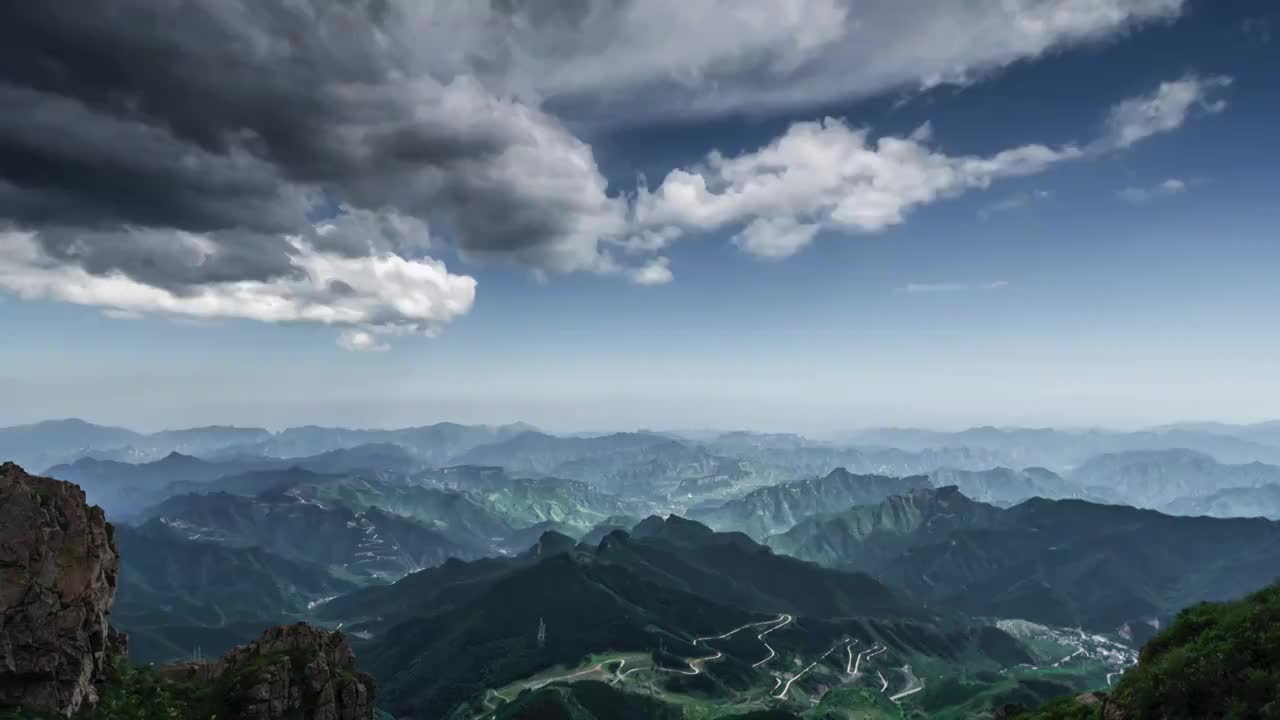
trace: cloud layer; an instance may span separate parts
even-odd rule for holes
[[[1174,81],[1163,82],[1150,94],[1125,100],[1112,108],[1107,120],[1107,134],[1098,141],[1101,147],[1124,148],[1153,135],[1179,128],[1193,112],[1218,113],[1226,108],[1226,101],[1216,96],[1224,89],[1230,86],[1232,78],[1224,76],[1202,77],[1189,75]]]
[[[406,32],[448,28],[428,60],[434,67],[477,75],[489,86],[536,101],[548,99],[574,113],[603,122],[634,122],[648,119],[793,109],[896,90],[968,82],[989,72],[1080,43],[1095,42],[1146,24],[1174,19],[1184,11],[1184,0],[1075,0],[1067,3],[1038,0],[947,0],[871,3],[848,0],[780,0],[763,4],[725,0],[610,0],[598,2],[549,3],[526,0],[502,0],[490,3],[418,3],[407,7]]]
[[[653,192],[642,190],[636,202],[636,218],[639,223],[709,230],[738,223],[746,225],[734,237],[734,242],[746,252],[774,259],[791,255],[810,243],[821,226],[848,232],[873,233],[903,222],[913,208],[991,184],[995,180],[1038,173],[1057,163],[1082,156],[1080,148],[1025,145],[986,156],[951,156],[930,147],[927,126],[904,138],[889,136],[872,139],[867,129],[852,127],[842,119],[826,118],[820,121],[793,124],[782,136],[758,150],[730,158],[713,151],[701,167],[673,170]]]
[[[3,286],[15,292],[131,310],[333,323],[368,333],[434,330],[470,307],[474,286],[425,254],[452,247],[463,259],[514,263],[542,273],[618,270],[601,248],[601,239],[626,232],[626,203],[608,196],[590,148],[539,109],[497,96],[466,77],[437,78],[425,72],[415,47],[397,35],[403,16],[398,4],[379,0],[264,2],[257,0],[191,0],[179,4],[132,0],[80,3],[16,3],[0,11],[0,207],[4,208]],[[397,293],[361,290],[372,272]],[[434,247],[426,231],[428,221],[444,241]]]
[[[1231,83],[1230,78],[1189,76],[1161,84],[1153,93],[1123,100],[1108,111],[1103,134],[1083,147],[1028,144],[985,155],[951,156],[931,145],[931,128],[926,124],[906,137],[886,136],[874,138],[868,129],[855,127],[839,117],[792,124],[782,135],[761,148],[730,157],[713,150],[700,165],[671,171],[656,189],[641,188],[635,202],[635,221],[644,226],[699,231],[734,228],[733,242],[746,253],[774,259],[787,257],[805,248],[823,228],[844,233],[875,233],[904,222],[913,209],[1009,178],[1036,174],[1062,163],[1127,148],[1139,141],[1180,127],[1197,109],[1219,113],[1226,105],[1216,94]],[[987,208],[990,212],[1023,205],[1039,196],[1026,195]]]
[[[843,0],[786,0],[766,6],[729,0],[457,3],[426,0],[92,0],[4,4],[0,21],[0,288],[19,295],[102,307],[118,318],[152,314],[333,324],[345,350],[383,350],[390,335],[436,333],[473,307],[477,283],[443,263],[507,263],[542,276],[574,272],[604,273],[640,285],[663,285],[675,277],[665,249],[686,236],[722,229],[743,252],[775,260],[794,255],[824,233],[873,233],[903,222],[915,208],[1097,152],[1118,150],[1225,105],[1216,96],[1230,79],[1186,76],[1112,108],[1101,139],[1084,147],[1030,144],[981,155],[951,156],[933,145],[927,125],[907,137],[879,136],[840,117],[798,122],[765,146],[730,157],[713,150],[700,164],[671,170],[657,187],[611,189],[592,150],[568,128],[652,119],[791,109],[911,87],[970,82],[993,69],[1179,16],[1184,0],[967,0],[963,2],[852,4]]]
[[[1119,191],[1118,195],[1126,201],[1137,204],[1143,203],[1160,198],[1180,194],[1187,189],[1186,183],[1180,179],[1170,178],[1154,185],[1144,187],[1134,186],[1126,187]]]
[[[443,263],[427,258],[412,261],[391,253],[354,257],[320,251],[302,239],[291,239],[290,270],[270,278],[209,281],[173,288],[145,282],[118,270],[96,273],[78,263],[52,261],[42,247],[37,233],[26,231],[0,232],[0,286],[26,299],[45,299],[108,308],[119,318],[152,311],[206,319],[242,318],[266,322],[308,322],[355,328],[346,338],[366,337],[370,334],[432,334],[457,317],[469,311],[474,301],[476,284],[473,278],[449,273]],[[180,232],[166,234],[164,240],[170,248],[181,247],[195,265],[219,247],[206,236]]]

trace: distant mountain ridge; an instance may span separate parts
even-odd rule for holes
[[[1108,631],[1139,619],[1166,618],[1192,602],[1233,598],[1260,587],[1280,575],[1280,523],[1259,519],[1223,519],[1168,516],[1154,511],[1073,500],[1032,499],[1007,509],[972,501],[953,488],[917,491],[881,504],[815,517],[768,541],[776,550],[835,567],[868,572],[930,604],[979,615],[1027,619],[1050,624]]]
[[[1180,498],[1168,504],[1164,509],[1171,514],[1190,516],[1202,515],[1221,518],[1244,517],[1263,517],[1273,520],[1280,520],[1280,485],[1271,484],[1256,487],[1226,488],[1206,496]]]
[[[359,510],[330,506],[296,497],[281,495],[253,498],[223,493],[172,497],[146,512],[144,527],[159,523],[185,539],[219,543],[234,547],[261,547],[288,559],[324,565],[337,576],[365,582],[398,578],[407,573],[444,562],[448,557],[479,557],[487,548],[467,547],[441,532],[411,519],[372,507]]]
[[[929,479],[922,475],[899,478],[880,475],[856,475],[838,467],[827,475],[758,489],[718,507],[690,512],[690,518],[722,531],[739,531],[759,540],[791,528],[799,522],[814,515],[850,506],[877,503],[888,497],[904,493],[913,489],[930,487]]]
[[[718,456],[697,445],[690,445],[663,435],[648,433],[619,433],[589,437],[564,437],[528,432],[501,442],[479,446],[456,458],[457,464],[502,466],[512,472],[561,477],[586,481],[610,492],[655,498],[716,492],[751,480],[752,474],[740,459]]]
[[[1038,465],[1060,470],[1067,470],[1096,455],[1142,450],[1189,449],[1211,455],[1223,463],[1243,463],[1255,461],[1280,463],[1280,422],[1246,426],[1236,426],[1221,424],[1177,424],[1133,432],[1114,432],[1097,430],[1066,431],[1049,428],[1015,428],[977,427],[957,432],[944,432],[906,428],[886,428],[866,430],[846,435],[841,440],[850,444],[900,448],[917,451],[933,448],[967,447],[1000,453],[1006,460],[1001,464],[1017,467]]]
[[[1254,488],[1270,485],[1280,485],[1280,466],[1254,462],[1243,464],[1225,464],[1204,453],[1183,449],[1135,451],[1102,455],[1088,460],[1066,476],[1077,485],[1090,488],[1103,497],[1141,507],[1164,508],[1182,499],[1208,496],[1229,488]]]
[[[929,479],[935,487],[957,486],[965,496],[978,501],[1002,505],[1011,505],[1033,497],[1098,499],[1091,492],[1044,468],[1031,467],[1020,470],[1002,467],[985,470],[960,470],[949,468],[941,468],[929,473]]]
[[[238,490],[247,489],[247,474],[277,472],[291,470],[316,474],[325,474],[361,471],[376,475],[388,472],[410,472],[422,466],[407,449],[396,445],[378,444],[327,451],[314,456],[288,459],[257,456],[237,456],[221,459],[203,459],[174,452],[152,462],[136,463],[82,458],[74,463],[54,466],[47,471],[47,475],[81,485],[91,501],[102,506],[113,519],[119,519],[174,495],[219,489],[218,480]],[[272,481],[269,475],[260,475],[265,484]],[[267,489],[265,485],[249,495]]]
[[[124,428],[103,426],[76,419],[66,419],[0,428],[0,456],[13,459],[23,465],[41,469],[74,462],[82,457],[134,462],[152,462],[174,452],[205,457],[266,456],[282,458],[312,456],[331,451],[373,444],[393,444],[409,449],[422,463],[439,465],[477,445],[499,441],[535,429],[530,424],[516,423],[498,426],[468,425],[446,422],[425,426],[394,429],[355,429],[309,426],[290,428],[274,433],[266,429],[225,426],[212,426],[141,433]]]

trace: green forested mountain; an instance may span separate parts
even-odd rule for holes
[[[395,713],[439,718],[459,703],[474,698],[486,688],[503,685],[554,665],[576,665],[593,651],[654,651],[663,643],[673,652],[695,657],[699,650],[691,644],[695,635],[760,619],[746,612],[717,605],[686,592],[642,581],[615,564],[592,562],[565,552],[498,578],[488,590],[456,608],[407,620],[386,632],[361,652],[366,667],[382,680],[385,702]],[[545,627],[545,641],[538,643],[539,627]]]
[[[865,574],[837,572],[773,552],[740,533],[718,533],[698,523],[671,515],[655,531],[636,541],[621,532],[606,537],[596,552],[597,558],[628,567],[633,573],[660,583],[674,586],[716,601],[761,612],[787,612],[818,617],[926,617],[923,611],[893,591]]]
[[[1260,519],[1217,519],[1168,516],[1154,511],[1068,500],[1033,499],[1007,509],[972,502],[953,488],[942,488],[830,515],[813,518],[769,540],[775,549],[836,567],[866,571],[930,604],[980,615],[1023,618],[1051,624],[1111,630],[1136,620],[1167,618],[1195,601],[1238,597],[1274,579],[1280,571],[1280,524]]]
[[[553,686],[526,693],[499,708],[494,715],[495,720],[622,720],[682,720],[684,713],[680,707],[633,693],[624,693],[603,682],[586,681],[569,686]]]
[[[624,499],[618,495],[604,491],[586,481],[546,476],[524,477],[496,467],[454,466],[417,475],[415,481],[468,493],[484,506],[515,527],[528,526],[546,522],[556,522],[582,533],[609,517],[629,513],[638,513],[653,507],[648,503],[632,499]]]
[[[1090,698],[1064,698],[1033,711],[1009,714],[1017,720],[1269,720],[1280,716],[1280,586],[1273,585],[1234,602],[1197,604],[1181,612],[1173,623],[1144,646],[1137,666],[1124,674],[1110,694]]]
[[[869,651],[885,643],[903,658],[917,654],[952,663],[962,656],[987,668],[1030,661],[1017,642],[991,628],[1004,642],[956,627],[946,631],[940,620],[869,577],[835,571],[779,555],[738,533],[717,533],[693,521],[672,517],[650,524],[644,538],[615,530],[595,548],[549,532],[536,547],[518,557],[449,563],[408,576],[391,586],[368,588],[320,607],[321,616],[373,637],[360,648],[361,657],[384,683],[392,711],[430,718],[465,705],[477,714],[493,699],[484,693],[559,665],[568,668],[629,658],[632,663],[687,668],[688,659],[709,654],[693,640],[752,622],[765,626],[786,620],[765,646],[752,633],[716,646],[722,653],[701,679],[658,675],[689,691],[727,697],[741,695],[748,687],[772,685],[775,668],[758,666],[770,646],[789,657],[824,659],[845,639],[804,692],[818,694],[853,655],[844,648],[858,640]],[[561,713],[578,701],[559,691],[512,704],[510,711],[547,702]]]
[[[690,517],[721,531],[739,531],[759,539],[787,530],[806,518],[838,508],[878,503],[888,497],[905,493],[913,489],[931,487],[925,476],[891,477],[880,475],[855,475],[842,468],[837,468],[824,476],[761,488],[717,507],[690,512]]]
[[[216,543],[185,540],[165,526],[155,525],[141,529],[118,525],[114,533],[121,557],[118,592],[111,622],[130,634],[130,658],[139,663],[168,661],[189,656],[197,649],[214,656],[253,637],[265,627],[286,622],[305,613],[310,604],[356,589],[357,584],[334,577],[327,567],[283,558],[258,547],[230,547]]]
[[[842,511],[815,516],[796,525],[790,530],[768,538],[768,544],[780,552],[833,567],[878,572],[891,565],[912,548],[946,541],[953,530],[993,527],[1000,512],[998,508],[971,500],[953,486],[936,489],[917,489],[905,494],[890,497],[879,503],[852,507]]]
[[[172,497],[147,512],[148,523],[163,524],[186,539],[214,542],[237,547],[261,547],[286,558],[323,565],[339,576],[366,581],[400,577],[408,572],[439,564],[450,557],[479,557],[488,547],[469,547],[413,519],[371,506],[359,511],[344,507],[336,507],[288,495],[265,495],[253,498],[223,493]]]
[[[642,521],[640,517],[628,515],[615,515],[607,518],[599,523],[580,538],[582,543],[592,546],[597,546],[607,535],[616,530],[630,531]]]
[[[678,441],[664,435],[642,432],[613,434],[590,437],[560,437],[531,432],[519,435],[503,442],[477,447],[457,459],[458,463],[501,466],[516,474],[562,477],[585,481],[606,491],[631,497],[686,503],[691,499],[722,496],[745,484],[766,482],[738,459],[717,455],[699,446]]]

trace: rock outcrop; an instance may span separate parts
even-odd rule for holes
[[[373,717],[375,688],[373,677],[355,670],[354,655],[343,633],[324,631],[303,623],[270,628],[254,641],[228,651],[220,660],[209,663],[194,663],[161,668],[162,673],[171,679],[212,687],[220,710],[218,717],[228,716],[246,720],[280,720],[286,718],[302,720],[368,720]]]
[[[93,707],[99,698],[96,689],[125,640],[109,630],[107,620],[114,600],[119,561],[112,530],[100,508],[87,506],[84,493],[78,486],[49,478],[32,476],[11,462],[0,465],[0,707],[16,705],[65,716]]]
[[[1011,720],[1027,712],[1028,708],[1024,705],[1016,703],[1006,703],[994,708],[990,720]]]

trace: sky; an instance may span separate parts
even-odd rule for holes
[[[891,424],[953,429],[979,424],[1130,428],[1181,420],[1256,421],[1280,416],[1280,122],[1280,5],[1232,0],[977,0],[900,3],[847,0],[604,0],[449,2],[406,0],[91,0],[79,3],[11,3],[0,14],[0,425],[71,416],[147,429],[209,424],[395,426],[436,422],[530,422],[551,430],[718,427],[817,433]]]

